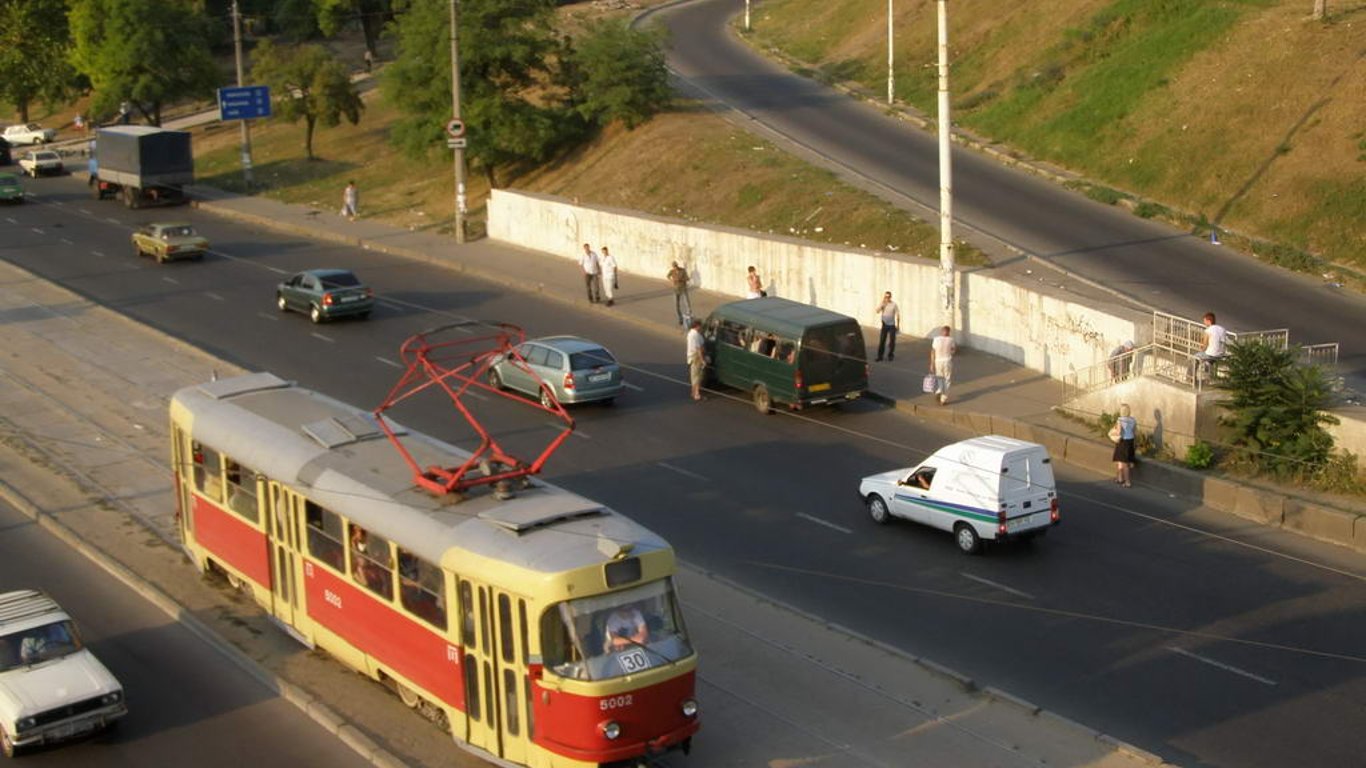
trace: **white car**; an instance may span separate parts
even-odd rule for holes
[[[36,145],[53,141],[56,137],[56,130],[48,128],[43,128],[35,122],[26,124],[12,125],[5,128],[3,134],[4,139],[13,145],[31,144]]]
[[[88,734],[107,727],[128,713],[123,688],[110,672],[85,648],[73,620],[50,598],[37,591],[23,590],[0,594],[0,746],[7,757],[12,757],[27,747],[58,742]]]
[[[37,150],[27,152],[22,156],[18,163],[23,172],[31,177],[35,178],[41,175],[61,175],[64,171],[64,165],[60,155],[56,152],[51,150]]]
[[[998,435],[987,435],[942,447],[918,466],[871,475],[862,479],[858,492],[873,520],[882,525],[894,516],[952,532],[960,549],[969,555],[979,551],[983,542],[1028,539],[1043,535],[1061,520],[1051,460],[1044,446]]]

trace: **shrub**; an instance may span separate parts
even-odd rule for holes
[[[1187,448],[1184,462],[1187,467],[1193,469],[1207,469],[1213,465],[1215,456],[1213,448],[1210,444],[1198,440]]]
[[[1324,411],[1331,402],[1332,388],[1328,378],[1320,368],[1297,365],[1294,351],[1256,342],[1231,344],[1227,360],[1229,400],[1220,405],[1228,413],[1219,420],[1231,433],[1230,443],[1238,460],[1279,478],[1307,478],[1319,472],[1331,456],[1334,441],[1322,425],[1337,423],[1337,419]]]

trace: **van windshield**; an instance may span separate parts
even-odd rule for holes
[[[802,341],[801,363],[807,383],[845,383],[863,380],[866,373],[866,352],[861,332],[857,324],[852,322],[809,329]]]

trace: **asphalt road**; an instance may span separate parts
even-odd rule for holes
[[[371,252],[280,237],[187,210],[137,212],[87,199],[80,179],[56,178],[29,183],[34,202],[0,213],[0,257],[248,368],[269,370],[362,406],[377,404],[396,379],[397,344],[413,332],[463,317],[519,322],[532,334],[577,333],[604,342],[624,361],[633,387],[613,406],[576,409],[580,428],[549,465],[548,479],[619,508],[667,537],[684,559],[843,626],[942,663],[1183,764],[1359,766],[1366,743],[1366,573],[1359,555],[1206,512],[1148,491],[1124,489],[1066,466],[1058,467],[1065,525],[1033,547],[1002,548],[977,559],[960,556],[947,535],[906,525],[875,526],[854,496],[859,476],[911,463],[959,434],[868,402],[807,415],[760,417],[744,402],[713,398],[699,405],[687,400],[680,340],[582,309],[546,302],[452,272]],[[320,266],[353,267],[374,286],[382,301],[371,320],[314,326],[302,315],[280,315],[273,307],[273,285],[296,270]],[[126,239],[133,223],[167,217],[193,219],[216,249],[205,261],[158,265],[133,256]],[[551,434],[543,418],[498,401],[475,403],[512,448],[536,448]],[[449,408],[432,402],[400,408],[399,421],[461,444],[472,436]]]
[[[999,257],[1003,244],[1105,285],[1152,308],[1195,319],[1211,310],[1233,331],[1290,328],[1292,343],[1340,342],[1342,372],[1361,390],[1366,386],[1366,298],[1326,285],[1322,280],[1273,268],[1185,233],[1094,202],[1037,177],[1001,166],[972,150],[953,149],[955,235]],[[861,103],[823,85],[794,75],[751,51],[726,31],[726,20],[743,10],[734,0],[696,0],[653,13],[670,31],[669,65],[684,81],[704,95],[737,109],[747,119],[736,122],[766,135],[777,134],[845,172],[872,182],[874,192],[936,224],[939,200],[937,138],[889,116],[878,106]]]
[[[0,501],[0,582],[5,589],[34,588],[46,591],[75,618],[90,649],[124,685],[131,712],[113,732],[24,754],[24,765],[108,767],[166,765],[233,768],[242,766],[325,765],[339,768],[369,766],[358,755],[184,627],[8,505]]]

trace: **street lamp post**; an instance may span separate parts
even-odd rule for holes
[[[454,148],[455,208],[454,224],[456,243],[466,243],[465,219],[466,211],[466,174],[464,146],[458,143]],[[459,0],[450,0],[450,31],[452,94],[452,115],[455,120],[459,120],[461,115],[460,94],[460,76],[458,42]]]
[[[751,30],[750,0],[745,0],[744,30],[747,32]]]
[[[241,19],[237,0],[232,0],[231,13],[233,22],[237,86],[241,87],[245,85],[241,31]],[[245,188],[250,191],[253,182],[252,173],[252,159],[249,124],[246,118],[240,120],[241,132],[241,161]]]
[[[894,101],[894,71],[893,67],[894,47],[893,22],[893,0],[888,0],[887,7],[887,102],[890,106]]]
[[[952,229],[952,179],[948,49],[947,0],[937,0],[938,28],[938,125],[940,180],[940,223],[941,227],[940,256],[941,283],[940,288],[941,314],[944,325],[953,325],[956,306],[955,287],[955,263]]]

